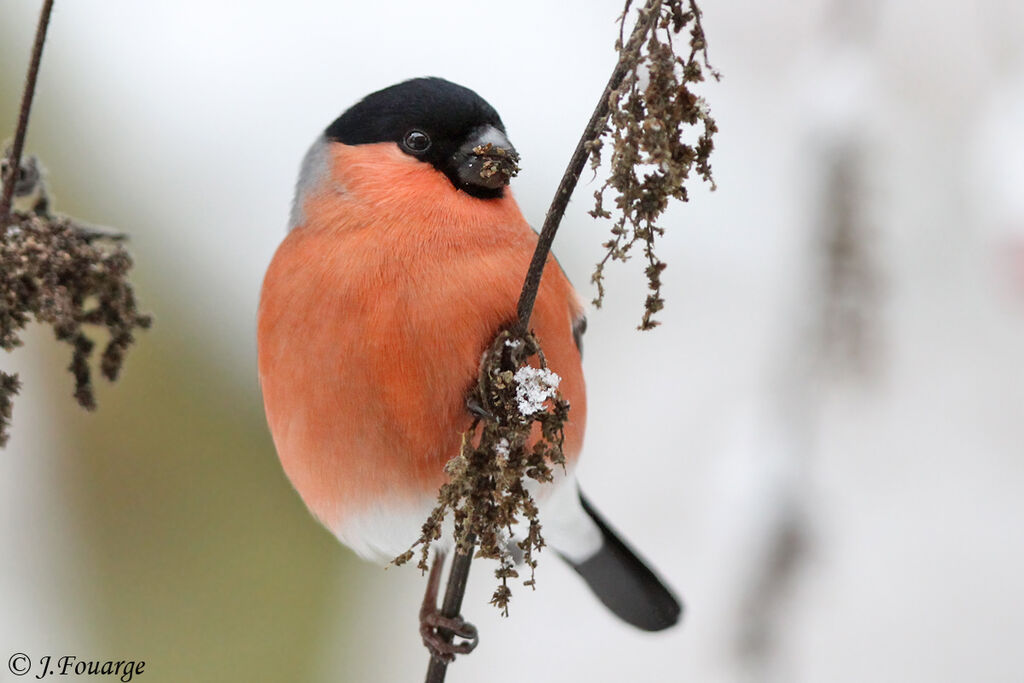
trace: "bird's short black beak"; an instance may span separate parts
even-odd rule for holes
[[[466,142],[457,151],[455,157],[459,181],[465,185],[494,190],[499,190],[510,182],[511,178],[518,174],[518,166],[519,156],[515,149],[501,130],[491,125],[487,125],[474,130],[467,138]]]

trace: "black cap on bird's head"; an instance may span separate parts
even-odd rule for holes
[[[349,109],[326,129],[325,134],[328,140],[350,145],[393,142],[406,154],[429,164],[446,175],[455,187],[475,197],[486,199],[502,197],[504,185],[518,172],[518,155],[506,136],[504,125],[493,107],[471,90],[440,78],[416,78],[370,94]]]

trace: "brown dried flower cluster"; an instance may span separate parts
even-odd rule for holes
[[[109,336],[99,361],[100,372],[111,382],[117,378],[127,349],[133,342],[135,329],[150,327],[151,317],[139,312],[127,276],[133,262],[124,247],[112,242],[122,237],[79,227],[68,218],[13,212],[0,237],[0,348],[9,351],[21,344],[18,334],[32,319],[51,326],[57,339],[72,346],[72,358],[69,368],[75,379],[74,396],[80,405],[91,410],[96,406],[91,378],[90,357],[97,343],[84,332],[87,326],[103,328]],[[0,447],[7,442],[13,397],[20,386],[16,375],[0,372]]]
[[[461,452],[445,466],[450,480],[442,486],[437,504],[413,547],[421,546],[419,568],[427,571],[430,544],[441,537],[443,520],[450,512],[454,520],[456,541],[462,553],[472,552],[474,541],[478,546],[474,557],[495,559],[500,563],[494,574],[502,581],[490,601],[508,615],[508,603],[512,593],[507,580],[519,576],[515,560],[521,550],[522,560],[532,573],[523,585],[534,586],[535,552],[544,547],[536,502],[524,483],[528,479],[546,483],[554,478],[554,467],[565,464],[562,446],[569,405],[556,391],[557,383],[544,381],[552,377],[536,339],[532,334],[520,339],[507,330],[499,335],[482,358],[479,380],[467,402],[478,419],[463,436]],[[514,542],[513,535],[520,518],[528,525],[523,539]],[[412,548],[393,562],[399,565],[409,561],[414,555]],[[528,364],[536,356],[537,369]]]
[[[661,274],[667,265],[656,255],[655,241],[665,230],[656,223],[672,199],[688,201],[686,183],[693,169],[715,189],[709,162],[717,126],[705,101],[692,92],[691,86],[704,80],[706,70],[717,80],[721,77],[708,63],[700,10],[692,0],[685,7],[683,0],[655,2],[642,9],[638,22],[655,19],[651,29],[639,39],[625,44],[621,36],[632,0],[628,1],[620,23],[620,37],[616,45],[628,71],[609,97],[610,112],[600,133],[588,143],[593,169],[600,168],[606,137],[611,147],[609,178],[595,194],[595,208],[589,213],[596,218],[614,218],[604,207],[605,192],[611,190],[616,210],[611,239],[603,245],[608,251],[596,267],[591,280],[599,289],[593,304],[600,306],[604,298],[603,271],[608,260],[626,261],[634,244],[642,243],[649,289],[640,329],[651,329],[660,323],[652,317],[663,308]],[[673,37],[689,27],[689,54],[684,58],[677,54]],[[683,141],[688,128],[703,127],[693,143]],[[657,13],[656,19],[644,13]]]

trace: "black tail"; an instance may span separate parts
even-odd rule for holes
[[[580,500],[584,509],[602,531],[603,545],[593,556],[578,564],[570,563],[586,582],[595,594],[612,612],[625,621],[645,631],[660,631],[677,623],[682,611],[682,606],[672,592],[644,562],[615,533],[581,493]]]

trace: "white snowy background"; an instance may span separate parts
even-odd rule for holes
[[[542,555],[537,590],[516,589],[508,620],[486,604],[493,586],[489,565],[475,566],[463,612],[483,633],[478,650],[448,671],[454,681],[1024,681],[1024,183],[1024,5],[1008,0],[953,2],[803,0],[795,3],[703,2],[711,60],[725,78],[700,89],[721,128],[713,161],[719,191],[699,190],[667,216],[664,325],[650,333],[635,331],[645,293],[639,263],[609,267],[609,302],[590,316],[585,362],[590,412],[580,479],[596,505],[687,600],[683,625],[652,636],[615,622],[557,558]],[[365,94],[408,77],[435,74],[474,88],[499,110],[524,163],[513,189],[528,219],[537,225],[615,59],[612,47],[621,0],[546,2],[161,2],[57,0],[28,142],[48,167],[58,209],[130,231],[140,295],[158,321],[127,359],[124,383],[141,376],[160,344],[173,346],[221,378],[185,389],[220,410],[201,425],[158,404],[160,387],[134,394],[155,410],[110,471],[79,479],[81,463],[110,463],[76,434],[126,429],[116,387],[101,392],[99,413],[84,417],[71,406],[65,356],[41,330],[28,335],[31,348],[0,357],[0,367],[19,370],[27,387],[15,405],[14,435],[0,462],[0,662],[14,652],[148,660],[144,681],[221,680],[420,681],[426,665],[414,618],[424,581],[413,569],[383,571],[355,561],[300,511],[257,414],[254,316],[262,274],[283,233],[298,163],[309,142],[341,111]],[[856,204],[880,287],[872,320],[875,354],[867,374],[835,372],[815,359],[824,175],[836,149],[855,149],[859,160]],[[0,122],[11,131],[38,2],[0,0]],[[596,182],[580,186],[554,248],[583,297],[607,227],[585,215]],[[799,517],[805,547],[783,586],[759,596],[755,587],[781,519]],[[175,459],[178,432],[207,435],[215,446],[175,469],[151,455]],[[771,644],[759,657],[741,657],[744,629],[766,616]],[[307,625],[300,653],[283,654],[277,614]],[[293,677],[246,665],[249,658],[294,658]],[[192,489],[208,478],[206,467],[230,484],[198,502]],[[282,500],[287,522],[246,526],[251,519],[279,519],[264,499]],[[201,655],[179,646],[193,631],[204,634]],[[240,595],[215,612],[202,608],[234,590]],[[290,599],[306,582],[319,587],[312,599]],[[264,533],[304,541],[263,546]],[[255,566],[266,566],[265,581],[246,588]],[[307,545],[319,560],[303,579]],[[174,578],[196,574],[200,590]],[[240,570],[220,561],[227,547]],[[248,486],[250,468],[267,475]],[[174,613],[173,634],[160,629]]]

